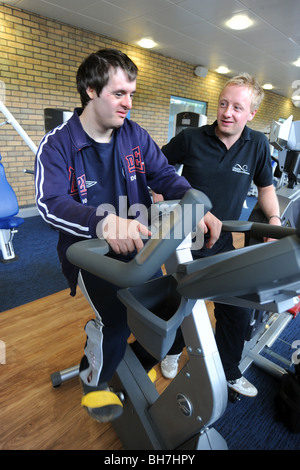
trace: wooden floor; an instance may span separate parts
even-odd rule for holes
[[[113,450],[122,449],[121,443],[110,424],[99,424],[92,420],[80,405],[82,390],[77,377],[54,389],[50,379],[51,373],[79,364],[82,355],[85,340],[84,325],[89,319],[94,317],[92,310],[81,293],[74,298],[69,297],[69,291],[66,290],[0,314],[0,339],[6,345],[5,364],[0,364],[0,449],[5,450],[29,449],[68,450],[78,449],[94,450],[98,449]],[[158,366],[157,368],[158,378],[156,382],[157,389],[160,393],[169,382],[161,376]]]
[[[92,309],[80,292],[75,298],[70,297],[69,291],[66,290],[0,314],[0,345],[2,354],[0,364],[0,450],[7,450],[75,450],[118,450],[123,448],[111,424],[100,424],[92,420],[80,405],[82,393],[78,378],[73,379],[54,389],[49,374],[78,364],[82,356],[85,339],[84,326],[89,319],[94,317]],[[157,365],[158,378],[155,385],[160,393],[167,385],[169,381],[162,377]],[[180,367],[186,360],[186,355],[182,355]],[[211,303],[207,305],[211,313]],[[3,352],[3,345],[5,345],[5,356]]]
[[[54,389],[50,379],[50,373],[78,364],[82,355],[85,339],[83,328],[87,320],[93,317],[91,309],[80,292],[74,299],[68,295],[70,291],[66,290],[0,314],[0,337],[6,346],[6,364],[0,365],[1,382],[0,391],[0,449],[120,449],[121,445],[110,424],[99,424],[90,419],[80,404],[82,393],[78,378],[65,382],[61,387]]]

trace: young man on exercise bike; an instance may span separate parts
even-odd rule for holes
[[[71,295],[75,295],[78,276],[94,307],[96,318],[86,324],[87,339],[84,356],[80,365],[80,378],[85,396],[94,391],[100,392],[96,406],[86,405],[87,410],[93,418],[101,422],[109,421],[117,417],[122,411],[121,403],[113,393],[107,390],[107,383],[113,375],[124,354],[130,332],[126,320],[126,309],[117,298],[117,287],[83,270],[79,270],[67,261],[66,252],[70,245],[84,239],[104,237],[112,249],[110,255],[128,262],[143,246],[141,235],[150,236],[149,227],[128,215],[128,208],[139,203],[148,208],[151,204],[148,186],[158,193],[162,193],[165,199],[180,199],[191,186],[184,177],[178,176],[150,135],[136,123],[127,119],[136,89],[137,67],[128,56],[118,50],[104,49],[90,55],[81,63],[77,73],[77,86],[83,108],[76,109],[70,120],[51,131],[43,138],[36,156],[35,177],[37,206],[43,218],[59,232],[58,252],[63,271],[67,278],[71,289]],[[218,239],[222,225],[211,213],[207,213],[200,224],[204,232],[209,229],[211,246]],[[149,370],[156,362],[136,341],[132,346],[145,369]]]

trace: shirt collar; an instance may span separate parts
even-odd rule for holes
[[[252,134],[251,130],[249,127],[245,126],[241,135],[241,139],[242,137],[245,141],[247,140],[251,140],[252,136],[251,134]],[[206,130],[205,130],[208,135],[212,136],[216,136],[215,131],[216,126],[217,128],[217,120],[214,120],[216,121],[212,124],[207,126]]]

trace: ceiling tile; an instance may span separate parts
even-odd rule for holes
[[[180,7],[181,7],[191,12],[204,19],[210,20],[216,18],[224,16],[230,18],[234,14],[238,13],[246,9],[239,1],[231,0],[186,0],[180,3]]]
[[[114,0],[108,0],[108,3],[121,7],[131,13],[136,17],[138,17],[155,11],[161,9],[170,5],[170,2],[167,0]]]
[[[115,25],[127,19],[134,17],[135,16],[131,13],[116,5],[113,5],[103,1],[99,2],[99,0],[96,4],[82,8],[81,13],[86,16],[88,16],[95,19],[96,18],[106,23],[113,24]]]

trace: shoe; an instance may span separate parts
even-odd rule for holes
[[[162,375],[166,378],[172,379],[173,378],[177,375],[178,369],[178,364],[182,353],[174,355],[167,355],[161,362],[161,369]]]
[[[122,414],[123,410],[123,406],[121,401],[118,396],[109,389],[106,384],[99,387],[100,388],[90,387],[86,386],[81,380],[82,385],[84,394],[82,398],[81,404],[86,410],[89,415],[95,420],[99,422],[104,423],[109,422],[117,418]]]
[[[229,387],[238,393],[249,397],[254,397],[258,394],[258,390],[244,377],[243,376],[238,379],[229,381],[227,382]]]

